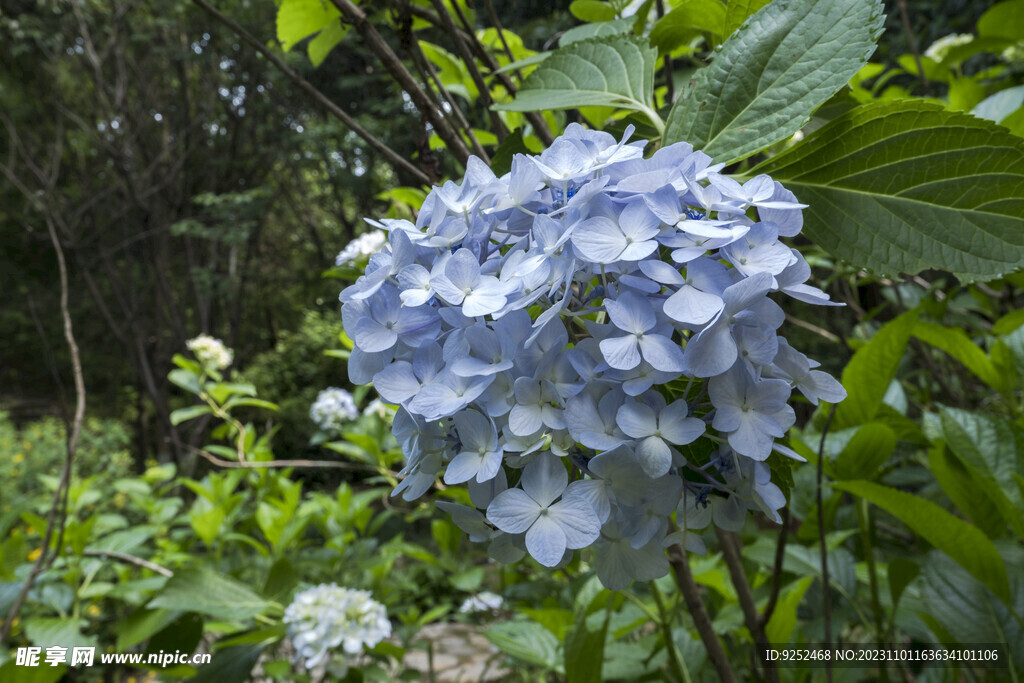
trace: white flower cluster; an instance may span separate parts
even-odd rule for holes
[[[924,56],[937,62],[941,62],[953,48],[968,44],[973,41],[974,36],[970,34],[949,34],[938,39],[925,50]]]
[[[341,266],[353,264],[358,261],[361,257],[367,257],[379,251],[386,242],[386,234],[381,230],[374,230],[374,231],[363,234],[350,242],[336,257],[336,265]]]
[[[320,392],[310,409],[310,418],[321,429],[327,432],[340,431],[344,424],[359,417],[359,411],[351,394],[346,390],[334,387],[330,387]]]
[[[220,370],[227,368],[233,361],[233,351],[224,345],[222,341],[205,334],[201,334],[196,337],[187,341],[186,346],[204,365],[208,365]]]
[[[464,613],[487,612],[501,609],[504,603],[502,596],[496,594],[488,591],[484,591],[466,598],[459,608],[459,613]]]
[[[346,654],[356,654],[362,651],[363,646],[372,647],[391,635],[391,625],[388,620],[384,606],[372,599],[370,592],[343,588],[333,583],[319,585],[296,594],[292,602],[285,611],[284,621],[287,625],[287,633],[298,653],[298,658],[305,660],[305,666],[311,669],[323,663],[329,651],[341,645]]]

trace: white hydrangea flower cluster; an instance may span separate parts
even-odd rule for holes
[[[501,609],[504,603],[502,596],[496,594],[488,591],[483,591],[465,599],[459,608],[459,613],[471,613],[492,611]]]
[[[201,334],[196,337],[187,341],[186,346],[203,364],[222,370],[228,367],[233,361],[233,351],[225,345],[221,340],[205,334]]]
[[[351,394],[346,390],[335,387],[329,387],[318,394],[317,398],[310,408],[310,418],[320,429],[327,432],[340,431],[344,424],[359,417],[359,411]]]
[[[938,39],[925,50],[924,56],[937,62],[941,62],[953,48],[968,44],[973,41],[974,36],[970,34],[949,34]]]
[[[353,265],[363,257],[367,257],[377,252],[383,247],[387,240],[385,233],[381,230],[376,230],[363,234],[350,242],[336,257],[336,266]]]
[[[319,585],[296,594],[291,604],[286,608],[284,622],[287,626],[287,634],[297,651],[299,659],[304,659],[306,668],[312,669],[323,663],[331,650],[340,646],[349,655],[361,652],[364,646],[372,647],[391,635],[391,627],[384,606],[372,599],[371,592],[344,588],[333,583]]]

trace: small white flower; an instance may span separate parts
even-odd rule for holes
[[[485,591],[467,598],[461,605],[458,611],[461,613],[468,613],[492,611],[500,609],[503,605],[503,597],[494,593]]]
[[[349,243],[336,257],[336,266],[342,266],[348,264],[353,264],[361,258],[366,257],[375,253],[381,249],[385,243],[387,238],[384,232],[380,230],[376,230],[361,235]]]
[[[356,654],[361,652],[364,646],[372,647],[391,635],[391,627],[384,606],[372,599],[371,592],[342,588],[333,583],[319,585],[296,594],[291,604],[286,608],[283,621],[287,626],[287,633],[298,653],[298,659],[304,659],[306,668],[311,669],[323,663],[329,651],[340,645],[346,654]]]
[[[395,415],[395,409],[383,401],[378,397],[369,402],[362,412],[363,416],[369,416],[374,415],[390,423]]]
[[[222,341],[205,334],[200,335],[187,341],[186,346],[203,364],[211,366],[219,370],[223,370],[233,362],[233,351],[224,345]]]
[[[310,409],[310,417],[317,426],[325,432],[340,431],[344,424],[359,417],[359,411],[351,394],[347,390],[331,387],[320,392]]]
[[[925,50],[924,56],[937,62],[941,62],[947,55],[951,49],[972,42],[975,37],[971,34],[949,34],[938,39]]]

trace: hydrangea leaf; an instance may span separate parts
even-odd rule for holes
[[[713,62],[696,73],[685,96],[676,102],[669,115],[664,136],[665,143],[688,141],[720,162],[738,161],[796,133],[809,119],[814,110],[842,88],[866,62],[883,27],[882,2],[875,0],[775,0],[748,19],[715,53]]]
[[[684,0],[658,21],[653,28],[650,35],[651,44],[664,53],[670,52],[686,42],[696,33],[707,32],[720,36],[724,34],[726,7],[720,0]]]
[[[653,120],[660,120],[652,109],[654,70],[657,52],[648,45],[644,39],[628,35],[617,35],[576,42],[557,50],[528,76],[512,102],[494,105],[496,109],[512,111],[529,111],[562,109],[593,105],[612,106],[648,113]]]
[[[738,29],[749,17],[768,4],[769,0],[728,0],[726,8],[725,19],[725,35],[729,35]]]
[[[1024,260],[1024,141],[990,122],[924,102],[906,101],[862,106],[847,113],[807,137],[802,142],[750,171],[771,173],[811,207],[805,211],[805,234],[833,255],[882,274],[914,273],[931,268],[947,270],[966,280],[990,279],[1018,269]]]
[[[981,530],[954,516],[934,503],[895,489],[866,481],[833,482],[833,487],[863,498],[895,516],[917,534],[946,554],[991,590],[1005,602],[1009,601],[1010,592],[1005,564],[993,544]]]
[[[319,0],[283,0],[278,9],[276,20],[277,37],[284,50],[288,51],[303,39],[328,27],[340,17],[340,11],[330,3]]]
[[[186,569],[177,571],[159,594],[148,604],[149,608],[160,608],[196,612],[227,621],[242,621],[260,614],[269,607],[269,603],[242,584],[234,579],[206,568],[200,569]]]

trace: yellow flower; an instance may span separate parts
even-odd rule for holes
[[[29,553],[27,557],[29,561],[35,562],[39,558],[42,553],[42,548],[36,548]]]
[[[23,462],[25,458],[24,453],[20,452],[13,456],[12,461],[13,463],[17,464]]]
[[[97,604],[93,604],[88,607],[86,611],[87,615],[92,617],[96,617],[102,614],[101,608]]]

